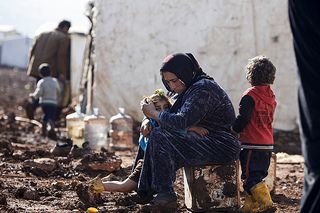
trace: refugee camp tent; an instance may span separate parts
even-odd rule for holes
[[[7,39],[8,38],[17,37],[15,36],[20,36],[20,32],[19,34],[14,27],[10,25],[0,25],[0,41],[3,40]]]
[[[277,68],[276,80],[273,86],[278,104],[275,119],[275,128],[286,130],[291,130],[297,127],[297,85],[296,66],[287,12],[287,1],[272,0],[264,1],[230,0],[181,0],[163,1],[159,0],[139,1],[122,0],[118,1],[106,0],[96,0],[93,11],[94,29],[94,78],[92,103],[94,107],[98,107],[101,113],[108,117],[115,114],[120,106],[125,108],[130,115],[139,120],[143,117],[139,104],[142,97],[153,92],[156,88],[163,88],[159,71],[162,59],[168,54],[176,52],[192,52],[202,66],[203,70],[213,77],[227,92],[231,98],[236,111],[243,91],[250,86],[245,79],[245,72],[244,68],[248,59],[261,54],[268,56],[273,62]]]
[[[23,69],[27,68],[28,62],[28,58],[29,50],[32,44],[32,39],[26,36],[18,36],[20,37],[8,38],[0,43],[1,48],[0,49],[0,64],[3,65],[11,67],[17,67]]]
[[[27,67],[28,59],[28,52],[32,42],[32,39],[26,36],[24,36],[17,32],[14,27],[6,25],[1,25],[0,28],[0,65],[5,66],[22,68],[26,68]]]
[[[83,65],[83,60],[87,37],[85,33],[81,32],[77,32],[73,31],[70,36],[71,36],[71,83],[71,87],[72,97],[75,97],[79,95],[80,83],[82,73]]]

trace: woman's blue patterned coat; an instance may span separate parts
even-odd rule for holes
[[[206,79],[201,79],[189,87],[183,95],[181,105],[176,113],[164,111],[159,114],[159,122],[160,126],[155,128],[151,132],[147,148],[144,158],[144,163],[138,186],[138,194],[143,195],[152,193],[167,192],[172,192],[177,170],[185,165],[198,165],[210,163],[225,163],[233,161],[237,159],[240,151],[240,145],[237,137],[231,133],[230,128],[235,119],[235,113],[231,102],[228,96],[225,92],[214,80]],[[198,135],[194,132],[178,131],[184,130],[192,126],[200,126],[205,128],[209,131],[209,135],[204,137]]]

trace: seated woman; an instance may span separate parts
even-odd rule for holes
[[[90,186],[94,192],[101,193],[105,191],[114,192],[122,192],[127,193],[137,189],[137,187],[142,167],[143,163],[143,158],[148,142],[148,137],[141,135],[139,141],[139,149],[138,154],[134,163],[132,173],[123,181],[114,181],[104,180],[104,178],[97,177],[90,182]],[[163,90],[159,89],[149,96],[144,98],[143,101],[153,103],[157,111],[169,110],[172,105],[169,97],[166,96]],[[187,129],[187,131],[191,131],[195,132],[200,135],[204,136],[209,133],[207,130],[201,127],[194,126]],[[150,121],[147,125],[146,129],[147,127],[150,131],[155,127],[159,126],[154,120],[150,119],[148,120]]]
[[[163,62],[160,72],[164,86],[173,94],[177,94],[177,99],[169,111],[157,111],[153,103],[144,101],[140,105],[145,116],[155,120],[160,125],[149,132],[148,128],[142,127],[142,131],[144,135],[149,135],[148,145],[144,157],[144,161],[138,184],[137,193],[141,201],[149,201],[151,206],[155,208],[176,208],[177,204],[177,197],[173,188],[176,177],[176,170],[186,165],[192,166],[210,163],[228,163],[237,159],[240,151],[240,147],[238,139],[231,131],[231,126],[235,119],[235,113],[231,101],[226,93],[211,77],[204,73],[196,60],[192,54],[177,53],[166,57]],[[186,129],[193,126],[199,126],[205,128],[209,133],[205,136],[190,132],[178,131]]]

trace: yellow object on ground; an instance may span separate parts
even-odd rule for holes
[[[89,207],[87,210],[88,213],[98,213],[98,209],[97,209],[93,207]]]

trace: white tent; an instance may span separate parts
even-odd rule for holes
[[[28,37],[24,36],[16,36],[12,38],[8,38],[4,40],[0,43],[0,64],[3,65],[12,67],[16,67],[24,69],[27,67],[28,63],[28,56],[29,50],[32,44],[32,39]]]
[[[72,33],[71,34],[71,85],[72,97],[76,97],[79,93],[80,83],[82,70],[83,68],[83,62],[84,52],[86,44],[86,35],[82,33],[78,33],[74,32]]]
[[[250,85],[246,82],[244,68],[248,59],[261,54],[268,56],[274,63],[277,68],[276,80],[273,86],[278,102],[275,119],[275,128],[286,130],[292,130],[297,126],[296,67],[292,44],[292,38],[289,26],[287,11],[287,1],[271,0],[250,1],[246,0],[180,0],[164,1],[160,0],[138,1],[121,0],[117,1],[107,0],[95,0],[95,62],[93,96],[93,106],[98,107],[103,114],[108,117],[116,113],[119,106],[125,107],[128,113],[137,119],[142,119],[139,103],[143,95],[150,94],[155,88],[163,88],[159,73],[162,59],[169,53],[180,52],[192,52],[199,61],[205,72],[212,76],[230,95],[236,111],[242,92]]]

